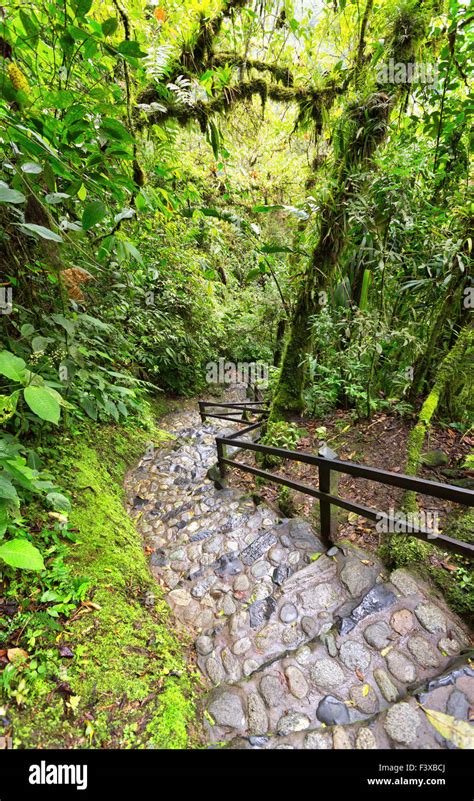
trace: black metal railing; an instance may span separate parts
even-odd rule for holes
[[[232,467],[319,499],[321,539],[328,548],[333,542],[336,522],[332,513],[332,506],[336,506],[387,526],[389,531],[400,530],[401,516],[394,516],[342,498],[332,490],[334,475],[344,474],[407,490],[471,507],[474,506],[474,491],[442,483],[388,471],[338,459],[336,455],[326,449],[318,455],[259,444],[258,437],[254,441],[241,439],[242,435],[258,429],[269,415],[264,402],[223,403],[198,402],[202,421],[209,417],[246,424],[246,427],[225,437],[217,436],[216,441],[218,464],[220,475],[224,480],[227,467]],[[248,450],[287,460],[300,462],[318,467],[319,480],[317,488],[229,458],[226,449],[230,446],[238,450]],[[417,525],[406,520],[403,524],[405,533],[461,555],[474,558],[474,545]],[[251,413],[259,418],[249,424],[248,418]],[[217,407],[218,413],[206,411]],[[226,408],[234,411],[223,413]]]

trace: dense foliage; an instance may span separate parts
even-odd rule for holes
[[[280,420],[293,413],[319,418],[335,409],[350,409],[360,419],[380,410],[413,417],[435,384],[438,394],[407,465],[415,473],[432,415],[438,415],[461,433],[472,428],[472,336],[468,336],[474,300],[471,278],[473,202],[469,180],[469,134],[472,115],[472,15],[465,0],[421,3],[409,0],[307,2],[244,0],[127,0],[12,3],[0,10],[0,421],[0,560],[5,598],[28,598],[17,614],[0,614],[7,631],[30,648],[47,631],[56,631],[86,597],[91,583],[73,571],[65,557],[77,538],[68,521],[72,503],[54,468],[56,442],[108,424],[134,429],[149,418],[149,401],[161,393],[193,397],[206,389],[206,364],[222,358],[235,362],[262,362],[269,368],[272,417],[266,441],[292,448],[299,429]],[[5,692],[22,704],[25,679],[15,659],[2,673]],[[462,332],[466,336],[459,358],[445,362]],[[416,81],[407,77],[414,64],[421,70]],[[440,363],[450,365],[436,385]],[[45,663],[28,669],[45,672]]]

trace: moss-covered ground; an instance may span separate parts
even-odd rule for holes
[[[195,721],[195,703],[198,678],[186,660],[186,642],[175,628],[160,589],[150,576],[140,538],[124,507],[123,480],[127,468],[144,451],[146,443],[160,440],[160,431],[111,426],[93,427],[81,427],[80,437],[64,434],[55,445],[51,468],[62,488],[69,491],[72,502],[70,523],[78,541],[70,546],[68,561],[77,576],[84,576],[90,585],[87,598],[48,644],[56,658],[49,662],[57,667],[36,680],[21,706],[7,704],[14,747],[45,747],[188,748],[200,743]],[[73,658],[57,659],[61,646],[70,647]]]

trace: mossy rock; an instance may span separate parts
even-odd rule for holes
[[[421,457],[421,463],[425,466],[431,468],[435,468],[440,467],[449,463],[449,458],[444,452],[439,449],[435,449],[425,453]]]

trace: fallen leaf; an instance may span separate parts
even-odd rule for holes
[[[365,684],[362,689],[362,696],[365,697],[367,696],[370,690],[370,686],[369,684]]]
[[[86,608],[97,610],[101,610],[102,607],[98,604],[90,601],[82,601],[80,606],[88,607]]]
[[[20,648],[13,648],[7,650],[7,656],[8,660],[12,663],[23,660],[28,658],[28,653],[24,649]]]
[[[441,736],[450,741],[459,748],[464,749],[474,749],[474,731],[468,722],[459,720],[451,716],[436,710],[427,709],[421,706],[432,726],[438,731]]]
[[[393,646],[387,646],[387,647],[383,649],[380,653],[382,657],[384,657],[391,651]]]
[[[361,682],[364,678],[364,674],[357,668],[355,671],[355,673],[357,677]]]

